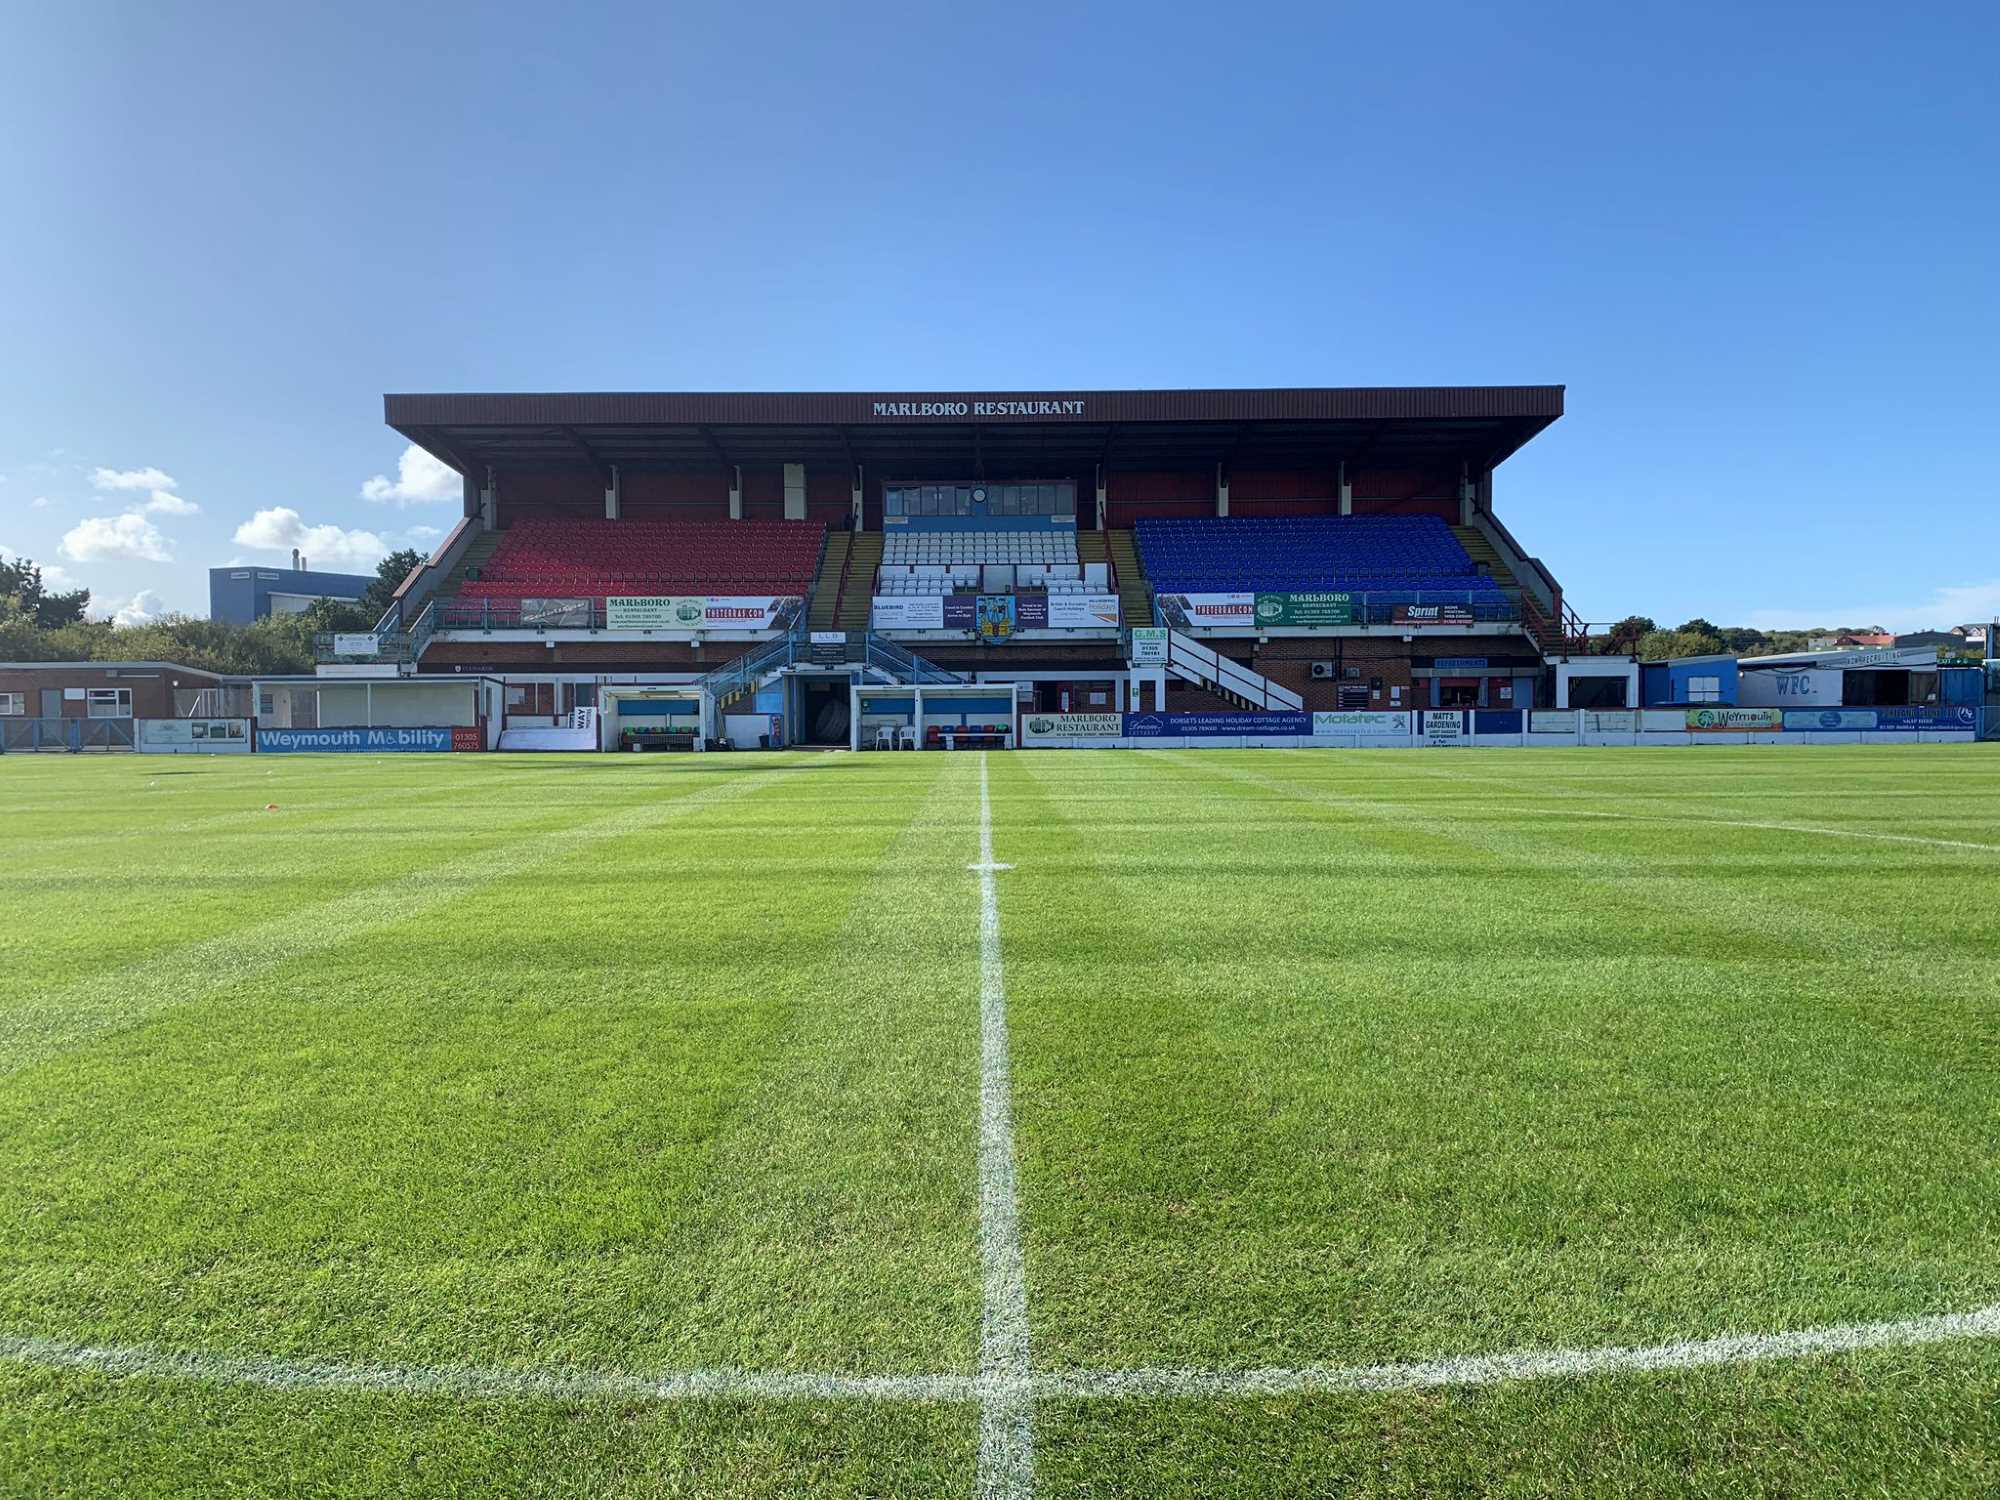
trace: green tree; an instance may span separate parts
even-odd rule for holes
[[[369,612],[367,624],[359,628],[371,628],[390,607],[395,593],[408,575],[423,564],[426,556],[414,549],[403,549],[392,553],[378,565],[376,579],[369,587],[361,602]]]
[[[1629,655],[1636,649],[1640,640],[1658,628],[1650,617],[1633,615],[1616,622],[1605,635],[1593,639],[1599,654]]]
[[[40,566],[28,558],[0,559],[0,598],[9,598],[43,630],[52,630],[82,621],[90,598],[89,589],[80,589],[64,593],[47,592]]]
[[[1672,631],[1655,630],[1643,637],[1637,645],[1637,654],[1644,660],[1659,660],[1719,653],[1726,649],[1719,635],[1711,633],[1705,634],[1683,627]]]

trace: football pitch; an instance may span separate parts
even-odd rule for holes
[[[638,756],[12,757],[0,769],[0,1494],[1154,1496],[1594,1494],[1993,1495],[2000,1481],[2000,761],[1987,746]]]

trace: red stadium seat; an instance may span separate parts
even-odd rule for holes
[[[524,519],[509,528],[476,579],[462,585],[461,599],[586,598],[601,602],[606,595],[742,595],[801,596],[810,592],[824,541],[823,522],[706,522],[548,519]]]

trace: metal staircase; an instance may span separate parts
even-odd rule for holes
[[[1176,629],[1169,631],[1166,670],[1171,676],[1196,685],[1228,703],[1249,711],[1302,712],[1305,704],[1300,694],[1206,647]]]
[[[931,685],[963,684],[972,679],[966,674],[945,669],[872,631],[867,633],[865,663],[868,668],[881,674],[887,681]]]
[[[797,629],[760,645],[715,668],[697,680],[695,686],[701,695],[704,706],[720,713],[796,662],[805,648],[805,636]]]
[[[693,684],[701,703],[703,735],[716,737],[724,712],[734,704],[810,658],[810,629],[801,625],[711,670]],[[872,632],[864,632],[864,655],[847,663],[845,670],[858,669],[884,683],[961,684],[971,680],[968,675],[945,669]]]

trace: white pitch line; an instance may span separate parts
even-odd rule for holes
[[[960,1375],[848,1376],[825,1374],[771,1374],[718,1369],[669,1372],[648,1376],[613,1372],[418,1366],[167,1351],[138,1346],[94,1345],[36,1337],[0,1336],[0,1358],[38,1366],[84,1370],[117,1378],[142,1377],[296,1391],[570,1401],[598,1399],[656,1402],[716,1400],[855,1400],[915,1402],[963,1402],[976,1398],[976,1381]]]
[[[974,867],[980,881],[980,980],[981,1060],[977,1173],[980,1193],[980,1239],[983,1281],[980,1363],[980,1412],[976,1490],[982,1500],[1025,1500],[1034,1493],[1033,1389],[1024,1259],[1019,1229],[1009,1047],[996,872],[1004,867],[994,862],[987,752],[980,752],[980,860]]]
[[[1613,1346],[1462,1356],[1418,1363],[1259,1369],[1232,1373],[1184,1369],[1083,1372],[1046,1378],[1046,1394],[1069,1398],[1214,1398],[1341,1393],[1381,1393],[1623,1373],[1684,1370],[2000,1337],[2000,1303],[1965,1313],[1936,1315],[1892,1322],[1832,1326],[1789,1332],[1725,1336],[1653,1346]]]
[[[1649,815],[1614,812],[1561,809],[1545,811],[1550,816],[1566,816],[1741,828],[1754,830],[1787,832],[1830,837],[1906,843],[1935,847],[2000,853],[2000,845],[1923,836],[1761,821],[1668,815]]]
[[[1032,1377],[1013,1371],[975,1378],[956,1375],[861,1376],[706,1369],[644,1375],[590,1371],[418,1366],[169,1351],[140,1346],[96,1345],[32,1336],[0,1336],[0,1359],[47,1368],[84,1370],[114,1378],[151,1378],[296,1391],[516,1400],[669,1402],[780,1400],[995,1404],[1030,1400],[1231,1399],[1342,1393],[1379,1394],[1527,1381],[1724,1367],[1895,1348],[1911,1348],[2000,1338],[2000,1303],[1967,1312],[1773,1333],[1733,1335],[1655,1345],[1536,1350],[1402,1363],[1220,1371],[1179,1368],[1080,1371]],[[989,1477],[982,1430],[980,1481],[984,1493]]]
[[[1561,808],[1512,808],[1503,802],[1494,804],[1496,810],[1503,813],[1516,811],[1557,818],[1572,817],[1703,825],[1786,832],[1831,837],[1894,842],[2000,854],[2000,845],[1926,836],[1754,820]],[[1424,770],[1425,775],[1454,782],[1516,788],[1519,784],[1496,777],[1478,777],[1439,768]],[[1418,804],[1378,804],[1412,808]],[[1611,795],[1592,792],[1585,795]]]

